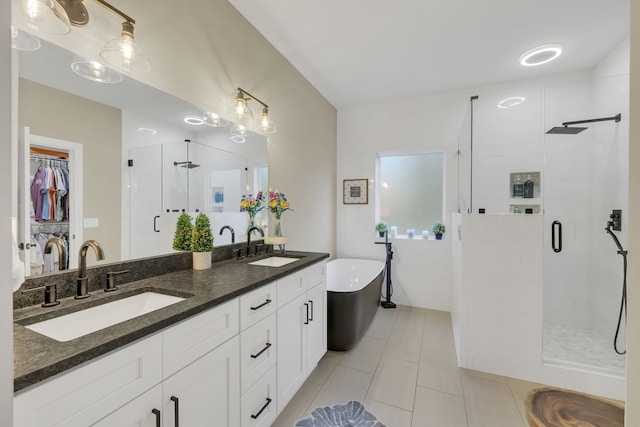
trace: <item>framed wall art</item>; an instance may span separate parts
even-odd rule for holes
[[[368,204],[368,179],[347,179],[343,181],[343,204]]]

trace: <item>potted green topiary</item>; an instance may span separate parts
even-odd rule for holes
[[[190,251],[191,249],[192,231],[193,227],[191,217],[186,213],[182,213],[178,218],[175,231],[173,243],[173,249],[179,251]]]
[[[386,232],[388,231],[388,225],[386,222],[382,221],[377,224],[376,225],[376,231],[378,232],[379,236],[380,237],[384,237]]]
[[[195,225],[192,231],[191,248],[193,255],[193,269],[198,270],[203,270],[211,268],[211,253],[213,249],[213,235],[211,231],[210,222],[208,216],[203,213],[199,213],[195,221]]]
[[[433,223],[431,228],[437,240],[441,240],[442,236],[445,231],[445,226],[442,222],[438,221],[437,221]]]

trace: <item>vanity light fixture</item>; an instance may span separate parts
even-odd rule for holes
[[[72,25],[78,27],[85,26],[89,20],[89,14],[82,0],[20,0],[22,8],[27,20],[25,24],[28,29],[53,34],[65,34],[69,32]],[[122,30],[119,38],[108,41],[100,53],[100,57],[110,66],[125,73],[134,72],[148,72],[151,67],[149,58],[144,52],[134,41],[134,30],[135,20],[104,0],[94,0],[122,19]]]
[[[557,58],[562,52],[562,47],[557,44],[547,44],[535,48],[528,51],[521,55],[520,60],[521,65],[526,66],[535,66],[544,64],[549,62]]]
[[[252,135],[254,127],[254,117],[252,112],[248,106],[247,101],[253,100],[262,105],[262,112],[257,124],[257,128],[259,132],[266,135],[276,132],[276,126],[269,116],[269,109],[268,105],[241,88],[237,88],[238,91],[231,109],[228,116],[235,124],[231,129],[231,134],[244,137]]]
[[[25,25],[28,29],[44,33],[61,35],[69,33],[71,29],[71,24],[65,8],[56,0],[20,0],[21,7],[26,19]]]

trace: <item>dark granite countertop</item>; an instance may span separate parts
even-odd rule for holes
[[[323,260],[330,255],[323,253],[318,253],[287,251],[285,256],[301,258],[300,260],[281,267],[267,267],[248,265],[248,263],[267,257],[263,256],[240,260],[230,260],[213,263],[211,270],[198,271],[189,269],[173,272],[120,285],[118,291],[109,293],[93,291],[91,298],[80,300],[69,298],[61,299],[61,304],[54,308],[42,308],[38,305],[14,310],[14,390],[18,391],[154,333],[254,289]],[[59,342],[30,330],[24,326],[109,301],[139,293],[143,289],[188,298],[175,304],[66,342]]]

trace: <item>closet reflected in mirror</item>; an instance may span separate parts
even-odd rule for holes
[[[203,115],[202,109],[125,76],[122,82],[115,84],[100,84],[75,75],[70,67],[74,54],[42,40],[39,51],[19,51],[19,76],[16,80],[18,99],[18,126],[20,138],[19,197],[19,241],[25,248],[46,238],[60,237],[68,250],[65,260],[68,268],[76,268],[77,248],[84,240],[93,239],[99,241],[108,262],[172,253],[172,243],[177,217],[183,210],[194,215],[197,210],[210,215],[216,247],[230,243],[230,234],[217,235],[222,225],[232,225],[240,237],[247,225],[246,213],[238,212],[241,195],[268,188],[268,146],[265,136],[256,134],[239,143],[231,140],[229,128],[186,124],[184,117]],[[61,199],[56,209],[71,209],[67,217],[37,217],[31,195],[31,187],[38,169],[67,166],[70,190],[67,199]],[[47,268],[39,243],[33,250],[21,249],[21,258],[27,262],[26,276],[60,268],[55,250]],[[51,157],[30,151],[30,147],[54,152]],[[70,155],[66,161],[56,151]],[[58,194],[58,187],[47,189]],[[266,216],[259,222],[266,226]],[[62,179],[65,173],[59,168]]]

